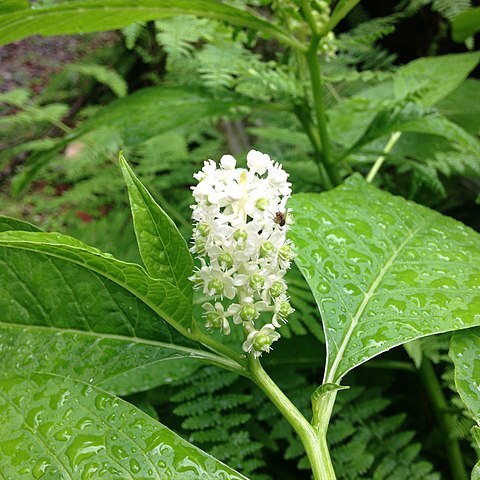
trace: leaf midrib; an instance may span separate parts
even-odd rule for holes
[[[431,218],[423,222],[410,232],[400,245],[394,251],[388,260],[381,269],[379,273],[365,294],[364,298],[354,316],[346,334],[343,339],[338,350],[337,351],[336,356],[331,368],[325,372],[324,383],[336,383],[341,379],[336,379],[336,373],[341,362],[345,351],[358,323],[372,297],[373,297],[378,286],[385,276],[388,271],[404,248],[414,237],[419,231],[431,222]],[[328,348],[328,339],[327,341],[327,350]],[[327,360],[328,358],[328,351],[327,353]]]

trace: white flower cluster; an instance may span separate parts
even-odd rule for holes
[[[203,169],[193,176],[198,180],[198,185],[192,188],[195,201],[192,217],[196,223],[193,234],[194,245],[190,250],[200,258],[201,266],[191,278],[197,288],[213,298],[213,302],[203,304],[207,327],[221,330],[228,335],[231,330],[230,320],[235,324],[243,326],[246,338],[242,349],[257,357],[271,349],[272,343],[280,338],[280,334],[276,331],[293,311],[287,295],[287,286],[283,278],[294,256],[292,246],[286,236],[289,220],[286,204],[291,192],[288,176],[279,163],[274,163],[268,155],[251,149],[247,156],[248,169],[236,168],[236,159],[230,155],[225,155],[221,158],[219,167],[211,160],[205,163]],[[225,298],[234,301],[226,308],[219,300]]]

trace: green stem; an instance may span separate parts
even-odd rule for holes
[[[202,344],[214,351],[215,353],[220,354],[233,361],[237,366],[237,373],[242,370],[241,374],[245,376],[247,372],[247,362],[245,358],[237,353],[233,350],[225,345],[215,340],[210,336],[206,334],[199,330],[196,330],[187,337]]]
[[[372,182],[382,165],[386,157],[391,150],[399,139],[402,133],[396,130],[390,137],[381,154],[375,162],[366,178],[366,182]]]
[[[462,453],[457,439],[452,437],[452,432],[455,425],[455,417],[448,413],[448,405],[437,377],[431,362],[427,359],[423,358],[422,363],[418,371],[419,376],[433,410],[433,414],[436,422],[440,429],[446,452],[446,456],[453,480],[467,480],[468,476],[463,461]]]
[[[329,134],[328,136],[327,123],[323,95],[323,84],[320,67],[319,59],[317,53],[317,49],[319,38],[313,34],[310,47],[306,54],[307,65],[309,70],[314,104],[314,108],[317,126],[320,137],[322,150],[322,161],[331,182],[335,186],[341,184],[341,179],[335,164],[333,162]]]
[[[248,360],[249,370],[252,378],[255,382],[278,409],[294,429],[299,436],[304,446],[312,469],[314,480],[335,480],[336,478],[331,461],[326,439],[324,435],[319,435],[317,429],[310,424],[283,392],[273,381],[264,370],[259,360],[248,354]]]
[[[296,115],[303,127],[305,132],[309,138],[314,152],[314,157],[317,167],[322,187],[327,190],[332,188],[332,185],[323,165],[323,155],[321,149],[321,142],[317,131],[312,123],[309,112],[300,106],[297,106],[294,111]]]

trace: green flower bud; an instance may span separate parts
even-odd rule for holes
[[[197,225],[197,230],[200,234],[203,237],[207,237],[210,232],[210,228],[208,224],[202,223]]]
[[[284,291],[284,286],[282,282],[276,281],[275,283],[274,281],[269,291],[269,292],[272,298],[276,298],[281,295]]]
[[[265,282],[265,281],[264,277],[258,274],[255,274],[250,277],[249,281],[249,285],[252,289],[256,290],[260,290],[263,286]]]
[[[279,250],[279,254],[280,258],[284,260],[288,260],[292,259],[293,255],[293,253],[290,245],[288,244],[284,244]]]
[[[240,317],[241,317],[243,321],[251,321],[258,317],[258,313],[256,309],[253,305],[245,305],[242,309],[240,313]]]
[[[209,326],[216,329],[220,329],[222,326],[222,320],[220,316],[217,313],[213,312],[209,312],[206,317],[208,322]]]
[[[220,255],[219,255],[217,259],[220,266],[227,269],[231,268],[233,264],[233,260],[232,256],[228,253],[224,253]]]
[[[195,249],[196,251],[199,255],[203,255],[205,252],[205,240],[202,238],[197,238],[195,241]]]
[[[263,258],[267,257],[272,255],[274,251],[274,248],[271,242],[267,241],[263,243],[260,248],[260,257]]]
[[[272,343],[272,338],[267,334],[258,334],[253,341],[253,348],[257,351],[268,351]]]
[[[261,211],[265,211],[268,207],[269,206],[269,202],[268,199],[264,198],[259,198],[261,199],[258,199],[255,205],[257,209]]]
[[[208,289],[212,291],[216,294],[218,295],[222,293],[223,291],[223,284],[221,280],[217,279],[212,279],[208,284]]]
[[[241,243],[245,242],[246,241],[248,236],[246,232],[242,230],[237,230],[236,232],[235,230],[233,237],[236,242]]]
[[[294,311],[289,302],[290,301],[285,301],[281,303],[279,310],[279,312],[282,317],[286,317],[292,313]]]

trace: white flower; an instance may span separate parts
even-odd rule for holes
[[[202,307],[205,311],[206,322],[205,325],[208,328],[218,329],[222,330],[224,334],[229,335],[231,331],[229,323],[225,312],[223,306],[220,302],[216,302],[214,306],[209,303],[204,303]]]
[[[249,353],[253,353],[254,357],[257,358],[264,352],[270,352],[272,343],[280,338],[280,334],[275,331],[275,326],[272,324],[265,324],[259,331],[255,330],[250,332],[242,346],[243,350]]]
[[[281,336],[275,331],[293,310],[288,301],[286,285],[283,278],[294,256],[293,247],[285,238],[290,221],[278,221],[278,215],[288,215],[286,204],[291,192],[287,174],[280,164],[273,162],[267,154],[252,150],[247,155],[248,169],[236,168],[236,159],[230,155],[223,155],[218,166],[211,160],[205,162],[201,171],[193,176],[200,182],[192,189],[196,204],[192,206],[195,225],[191,250],[199,258],[201,265],[191,278],[196,288],[212,298],[226,298],[233,301],[225,309],[220,302],[204,304],[207,328],[215,328],[230,333],[228,318],[232,317],[233,323],[242,326],[247,336],[242,348],[257,357],[263,352],[268,352],[272,343]]]

